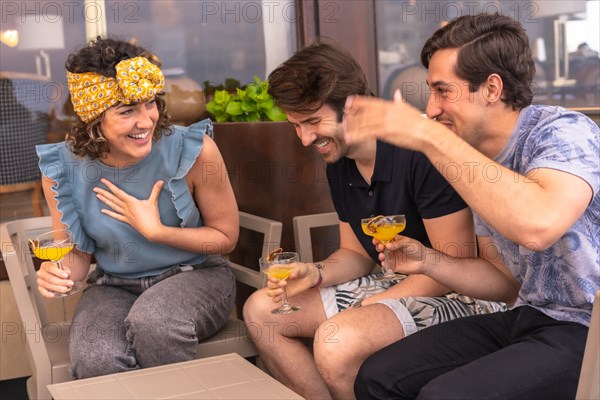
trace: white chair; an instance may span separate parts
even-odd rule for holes
[[[600,400],[600,290],[596,295],[587,339],[579,381],[576,397],[577,400]]]
[[[315,258],[322,260],[339,248],[339,220],[336,212],[328,212],[330,213],[313,214],[309,215],[297,216],[293,218],[293,224],[296,252],[298,252],[301,261],[306,262],[313,262]],[[313,247],[313,237],[317,236],[314,230],[320,228],[332,228],[322,233],[316,241],[318,243]]]
[[[36,276],[34,264],[28,245],[28,239],[36,236],[51,227],[50,216],[12,221],[0,225],[0,242],[11,286],[22,322],[21,330],[26,337],[29,362],[32,374],[27,383],[28,399],[51,399],[50,394],[47,389],[46,385],[72,380],[68,371],[69,362],[68,347],[70,321],[51,322],[48,317],[48,307],[59,300],[42,298],[37,289]],[[234,352],[244,357],[256,356],[257,352],[249,338],[243,322],[233,316],[217,334],[198,344],[198,358]],[[265,255],[280,245],[282,223],[240,212],[240,224],[241,230],[245,229],[257,232],[263,235],[262,248],[257,250],[259,255]],[[233,262],[231,263],[237,281],[256,288],[263,287],[266,281],[265,277],[258,271]]]

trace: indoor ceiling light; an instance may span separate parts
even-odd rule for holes
[[[18,43],[18,31],[16,30],[7,30],[5,31],[1,31],[0,34],[0,41],[10,47],[16,47]]]

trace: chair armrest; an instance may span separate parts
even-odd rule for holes
[[[280,246],[282,231],[282,223],[278,221],[239,211],[240,224],[240,228],[249,230],[263,234],[262,248],[260,254],[264,256],[274,249]],[[235,275],[237,281],[246,284],[255,288],[263,288],[266,284],[266,276],[262,273],[256,270],[234,262],[230,262],[231,267]]]
[[[266,283],[266,276],[261,272],[253,270],[249,268],[233,262],[230,262],[230,266],[232,269],[234,274],[237,281],[253,287],[258,289],[264,287]]]
[[[282,231],[282,224],[281,222],[258,216],[248,213],[240,211],[239,213],[240,223],[240,227],[262,233],[264,235],[263,246],[261,253],[262,257],[270,253],[269,252],[280,246]]]
[[[313,256],[311,234],[311,229],[316,228],[330,226],[335,226],[339,225],[339,219],[336,212],[328,212],[330,213],[313,214],[309,215],[297,216],[293,218],[293,225],[295,241],[295,247],[300,256],[300,260],[304,262],[313,262]]]

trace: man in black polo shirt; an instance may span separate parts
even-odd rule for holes
[[[312,399],[354,397],[353,383],[360,365],[372,353],[427,326],[458,317],[506,309],[503,304],[479,301],[452,292],[424,275],[413,275],[394,282],[374,281],[378,255],[372,241],[361,229],[361,219],[380,215],[405,214],[407,223],[403,235],[414,238],[452,256],[473,257],[475,250],[475,239],[471,212],[423,154],[395,147],[375,140],[350,146],[345,143],[341,123],[344,104],[349,95],[369,95],[365,74],[355,60],[343,50],[331,44],[320,43],[302,49],[269,75],[270,93],[285,111],[303,145],[313,147],[328,164],[327,173],[333,202],[340,220],[340,248],[320,263],[301,263],[286,282],[270,281],[268,288],[255,292],[244,305],[244,319],[253,332],[260,331],[252,337],[263,361],[276,378],[304,397]],[[292,303],[301,307],[301,311],[285,315],[272,315],[273,302],[281,299],[282,286],[286,286]],[[301,338],[314,338],[312,353]]]

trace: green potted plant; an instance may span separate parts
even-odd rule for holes
[[[240,210],[282,222],[283,226],[281,245],[287,249],[294,249],[292,222],[293,216],[332,211],[333,207],[330,199],[323,160],[313,151],[304,147],[296,135],[294,128],[287,120],[287,116],[276,104],[268,92],[268,82],[255,77],[254,81],[244,86],[240,86],[238,81],[229,78],[223,85],[212,86],[205,81],[206,108],[214,122],[214,139],[223,157]],[[240,241],[252,240],[240,236]]]
[[[218,122],[246,122],[269,121],[286,121],[286,115],[279,107],[275,105],[274,101],[268,92],[268,81],[262,81],[259,77],[254,77],[254,81],[243,87],[235,87],[235,93],[231,94],[231,89],[224,88],[215,90],[212,98],[206,105],[207,110],[214,118]]]

